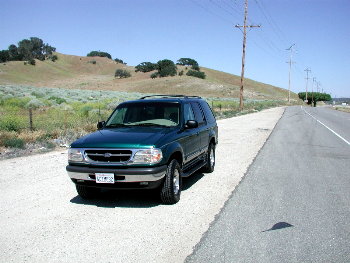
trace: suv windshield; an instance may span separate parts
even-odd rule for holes
[[[136,126],[158,126],[171,127],[179,125],[179,103],[149,102],[143,102],[141,103],[129,103],[118,106],[109,119],[106,124],[106,127],[113,127]]]

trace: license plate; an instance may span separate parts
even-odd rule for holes
[[[114,182],[114,174],[112,173],[97,173],[95,174],[96,178],[96,183],[105,183],[114,184],[115,180]]]

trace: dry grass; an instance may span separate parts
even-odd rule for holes
[[[21,84],[30,85],[38,87],[44,87],[92,90],[107,90],[131,92],[151,93],[162,94],[174,94],[195,95],[207,97],[223,97],[238,98],[239,94],[240,77],[230,74],[202,67],[201,70],[208,76],[204,80],[184,75],[180,76],[163,78],[151,79],[150,76],[152,72],[145,73],[139,72],[135,72],[134,67],[119,64],[114,61],[107,58],[97,57],[83,57],[56,53],[59,59],[55,62],[49,61],[37,61],[36,66],[24,65],[23,62],[9,62],[0,64],[0,84]],[[270,85],[246,79],[244,94],[245,98],[256,99],[273,99],[282,100],[287,98],[287,91]],[[125,79],[114,79],[114,73],[117,68],[125,69],[131,72],[132,77]],[[186,67],[179,66],[177,70],[186,72]],[[298,99],[296,94],[292,93],[292,99]],[[88,63],[94,60],[96,64]]]
[[[350,113],[350,107],[335,107],[335,109],[339,111],[346,112]]]

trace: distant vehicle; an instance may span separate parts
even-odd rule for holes
[[[98,123],[98,131],[83,137],[72,143],[68,152],[68,165],[66,169],[71,179],[75,184],[78,194],[85,199],[96,197],[102,188],[117,189],[158,189],[162,202],[166,204],[173,204],[179,202],[182,185],[182,177],[187,177],[199,170],[209,173],[214,171],[215,163],[215,149],[218,142],[218,127],[214,116],[207,102],[200,97],[177,95],[165,96],[161,95],[147,96],[137,100],[122,103],[118,106],[107,120]]]

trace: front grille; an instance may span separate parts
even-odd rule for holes
[[[113,163],[117,163],[126,162],[130,159],[132,155],[132,151],[130,150],[111,150],[105,149],[107,150],[85,150],[85,152],[88,158],[93,161],[96,162]]]

